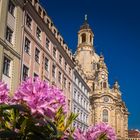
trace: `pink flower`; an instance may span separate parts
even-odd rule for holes
[[[87,140],[85,136],[84,131],[83,133],[80,129],[76,129],[73,136],[74,136],[74,140]]]
[[[0,104],[7,104],[9,99],[8,93],[9,91],[7,87],[7,85],[0,81]]]
[[[58,109],[62,106],[65,111],[66,104],[65,99],[65,98],[64,94],[57,88],[53,86],[49,86],[49,84],[44,81],[42,81],[38,78],[30,78],[23,82],[19,88],[16,92],[12,100],[14,103],[18,103],[19,104],[23,103],[27,105],[31,111],[31,113],[35,116],[39,114],[47,116],[53,119],[54,116]]]
[[[103,123],[99,123],[101,124],[98,124],[94,126],[90,126],[88,129],[87,133],[86,134],[87,140],[95,140],[99,138],[102,134],[104,134],[108,140],[116,140],[116,136],[114,131],[113,128],[108,125],[109,124]]]

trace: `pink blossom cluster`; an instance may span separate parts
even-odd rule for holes
[[[31,111],[32,115],[36,115],[35,116],[39,114],[47,116],[52,119],[59,108],[62,106],[64,111],[66,111],[66,106],[65,97],[63,93],[57,88],[53,86],[51,86],[47,83],[44,81],[42,81],[38,78],[30,78],[25,81],[23,81],[14,95],[9,102],[9,104],[25,104]],[[0,94],[1,100],[0,98],[0,103],[6,103],[8,98],[7,88],[5,84],[1,83],[0,84]]]
[[[7,85],[0,81],[0,104],[7,104],[9,99],[8,93],[9,91],[7,87]]]
[[[79,129],[76,129],[74,132],[74,140],[87,140],[86,137],[85,132],[83,132]]]
[[[102,135],[106,136],[103,138],[106,140],[116,140],[116,136],[114,131],[113,128],[108,125],[109,124],[103,123],[99,123],[101,124],[98,124],[94,126],[90,126],[87,131],[86,133],[82,132],[79,130],[75,130],[74,137],[75,140],[100,140],[100,136]]]

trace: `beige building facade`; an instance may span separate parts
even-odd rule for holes
[[[37,76],[43,80],[47,81],[51,85],[55,85],[64,92],[66,97],[67,107],[70,113],[72,107],[72,103],[73,77],[73,70],[75,66],[74,59],[72,53],[65,42],[63,38],[53,23],[52,19],[48,15],[45,9],[40,5],[39,0],[0,0],[0,31],[1,29],[0,36],[0,80],[1,80],[8,84],[8,89],[9,87],[11,94],[15,91],[20,83],[28,77],[33,77]]]
[[[118,82],[116,81],[112,87],[109,86],[108,79],[108,70],[106,64],[105,64],[103,55],[99,55],[95,52],[94,45],[94,35],[88,23],[86,17],[84,23],[80,28],[80,29],[78,33],[78,43],[77,50],[75,54],[75,58],[77,62],[81,66],[83,70],[86,75],[87,81],[88,84],[91,89],[90,98],[91,107],[90,116],[90,124],[94,124],[94,125],[98,123],[103,122],[107,123],[115,129],[117,136],[118,140],[125,140],[128,136],[128,112],[124,102],[122,100]]]
[[[0,3],[0,79],[2,79],[2,81],[6,82],[12,94],[14,92],[20,82],[21,60],[21,47],[20,47],[22,43],[22,32],[23,18],[23,14],[22,10],[23,6],[24,5],[22,1],[17,1],[1,0]]]

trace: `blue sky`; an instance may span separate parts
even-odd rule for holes
[[[121,92],[122,90],[122,97],[126,104],[130,113],[129,118],[129,129],[136,128],[140,129],[140,7],[140,0],[58,0],[40,0],[46,9],[48,14],[63,37],[65,41],[69,47],[73,52],[76,50],[77,44],[77,33],[84,20],[84,15],[87,14],[88,16],[88,22],[94,33],[94,46],[97,53],[100,54],[101,51],[105,57],[105,61],[108,67],[109,73],[109,81],[111,86],[115,80],[119,81]]]

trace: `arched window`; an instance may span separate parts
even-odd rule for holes
[[[103,88],[107,88],[107,85],[105,81],[103,84]]]
[[[100,81],[101,90],[103,86],[103,85],[102,81],[101,83]]]
[[[95,89],[95,83],[93,81],[92,88],[94,92]]]
[[[92,36],[90,34],[90,42],[92,42]]]
[[[82,39],[82,43],[86,42],[86,34],[84,33],[81,35]]]
[[[102,120],[104,122],[108,122],[108,110],[106,109],[104,109],[102,113],[103,113],[102,116],[103,117]]]

